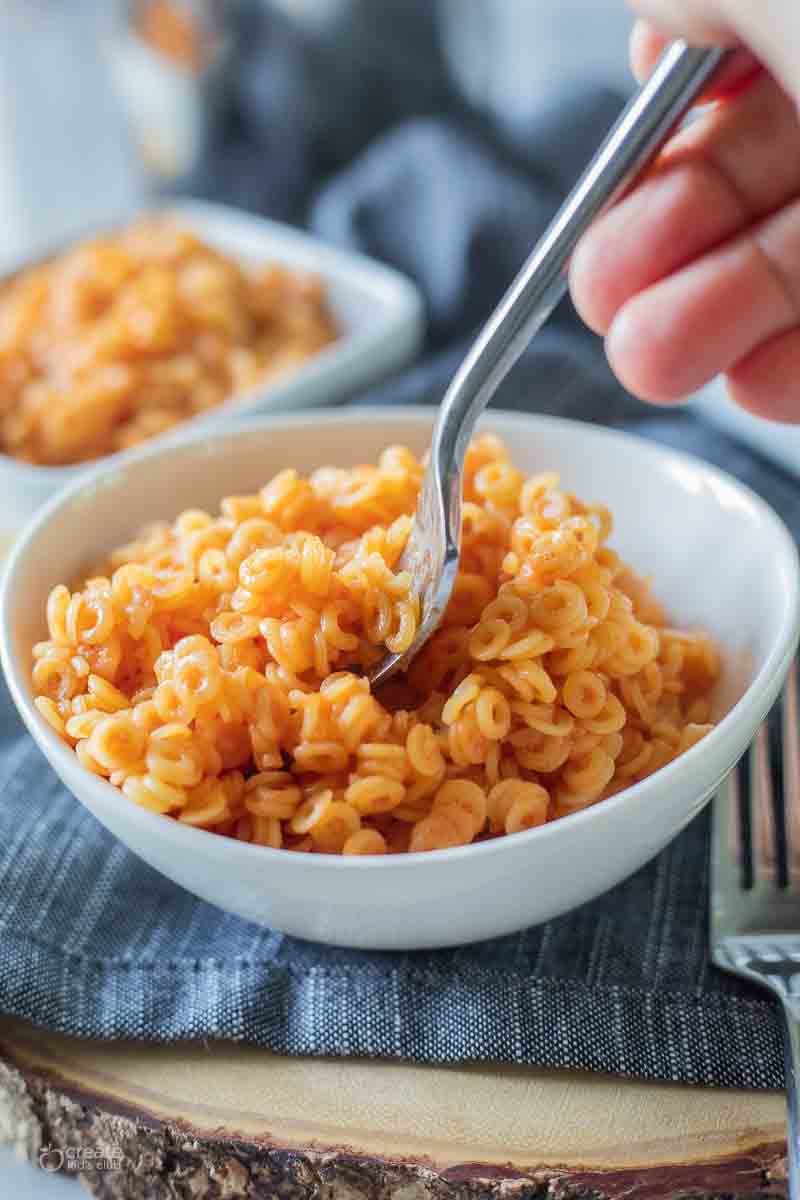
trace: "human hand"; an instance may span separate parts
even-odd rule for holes
[[[637,187],[595,223],[576,249],[569,274],[573,298],[583,319],[605,337],[609,361],[623,384],[640,397],[660,404],[678,400],[723,372],[732,397],[745,408],[773,419],[800,422],[800,71],[800,4],[777,0],[629,0],[642,17],[633,31],[631,50],[633,69],[640,79],[649,74],[668,37],[681,36],[693,43],[717,42],[740,47],[708,98],[718,102],[675,136]]]

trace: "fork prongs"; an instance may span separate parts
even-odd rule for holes
[[[774,755],[770,740],[769,720],[760,726],[749,752],[749,768],[752,856],[754,880],[776,882],[781,873],[780,850],[778,838],[778,810],[782,789],[776,774],[780,772],[781,760]]]
[[[762,723],[748,752],[740,762],[737,771],[739,806],[738,819],[742,824],[741,840],[745,885],[767,883],[785,887],[794,882],[800,883],[800,742],[797,661],[793,660],[780,698],[770,717]],[[748,872],[746,855],[749,829],[750,850]],[[770,724],[776,737],[770,738]]]
[[[786,846],[787,867],[789,882],[800,885],[800,702],[798,672],[798,658],[792,661],[783,693],[781,741],[783,765],[783,806]]]

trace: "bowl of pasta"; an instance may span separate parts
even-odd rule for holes
[[[384,377],[413,358],[422,336],[422,305],[414,286],[391,268],[281,224],[222,205],[185,200],[152,209],[114,227],[90,231],[0,278],[0,316],[3,402],[0,414],[0,485],[5,500],[0,513],[0,536],[13,536],[46,500],[88,467],[115,464],[122,455],[151,440],[165,441],[176,430],[226,424],[257,413],[330,403]]]
[[[243,430],[187,433],[168,445],[152,445],[78,479],[29,523],[10,555],[0,595],[0,642],[7,683],[31,734],[68,789],[132,851],[185,888],[224,909],[301,938],[360,948],[409,949],[461,944],[513,932],[590,901],[649,861],[695,816],[742,754],[778,692],[797,644],[798,564],[794,542],[773,510],[744,486],[703,462],[618,432],[564,420],[492,411],[467,452],[460,572],[445,621],[402,678],[372,693],[364,670],[388,649],[401,651],[414,635],[419,610],[400,560],[410,526],[432,422],[430,409],[360,409],[261,418]]]

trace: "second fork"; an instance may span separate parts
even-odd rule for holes
[[[785,1065],[788,1113],[789,1196],[794,1200],[800,1200],[800,906],[800,742],[798,682],[798,660],[793,661],[780,699],[770,721],[763,722],[750,748],[714,801],[712,842],[710,934],[712,959],[718,967],[769,989],[782,1003],[785,1033]]]

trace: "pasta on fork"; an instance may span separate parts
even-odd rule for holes
[[[255,494],[226,497],[216,515],[194,509],[148,527],[72,589],[54,587],[47,604],[48,638],[34,647],[33,682],[38,710],[88,768],[121,790],[127,800],[183,823],[277,850],[363,855],[439,850],[529,830],[587,807],[641,780],[690,748],[710,730],[710,693],[719,672],[718,654],[706,633],[673,629],[647,586],[611,549],[612,515],[562,489],[554,472],[525,478],[496,437],[482,435],[467,454],[460,571],[443,624],[412,663],[406,677],[373,693],[362,672],[389,650],[399,654],[412,643],[420,615],[409,576],[399,565],[413,517],[423,469],[409,449],[390,446],[375,465],[317,470],[308,479],[287,468]]]

